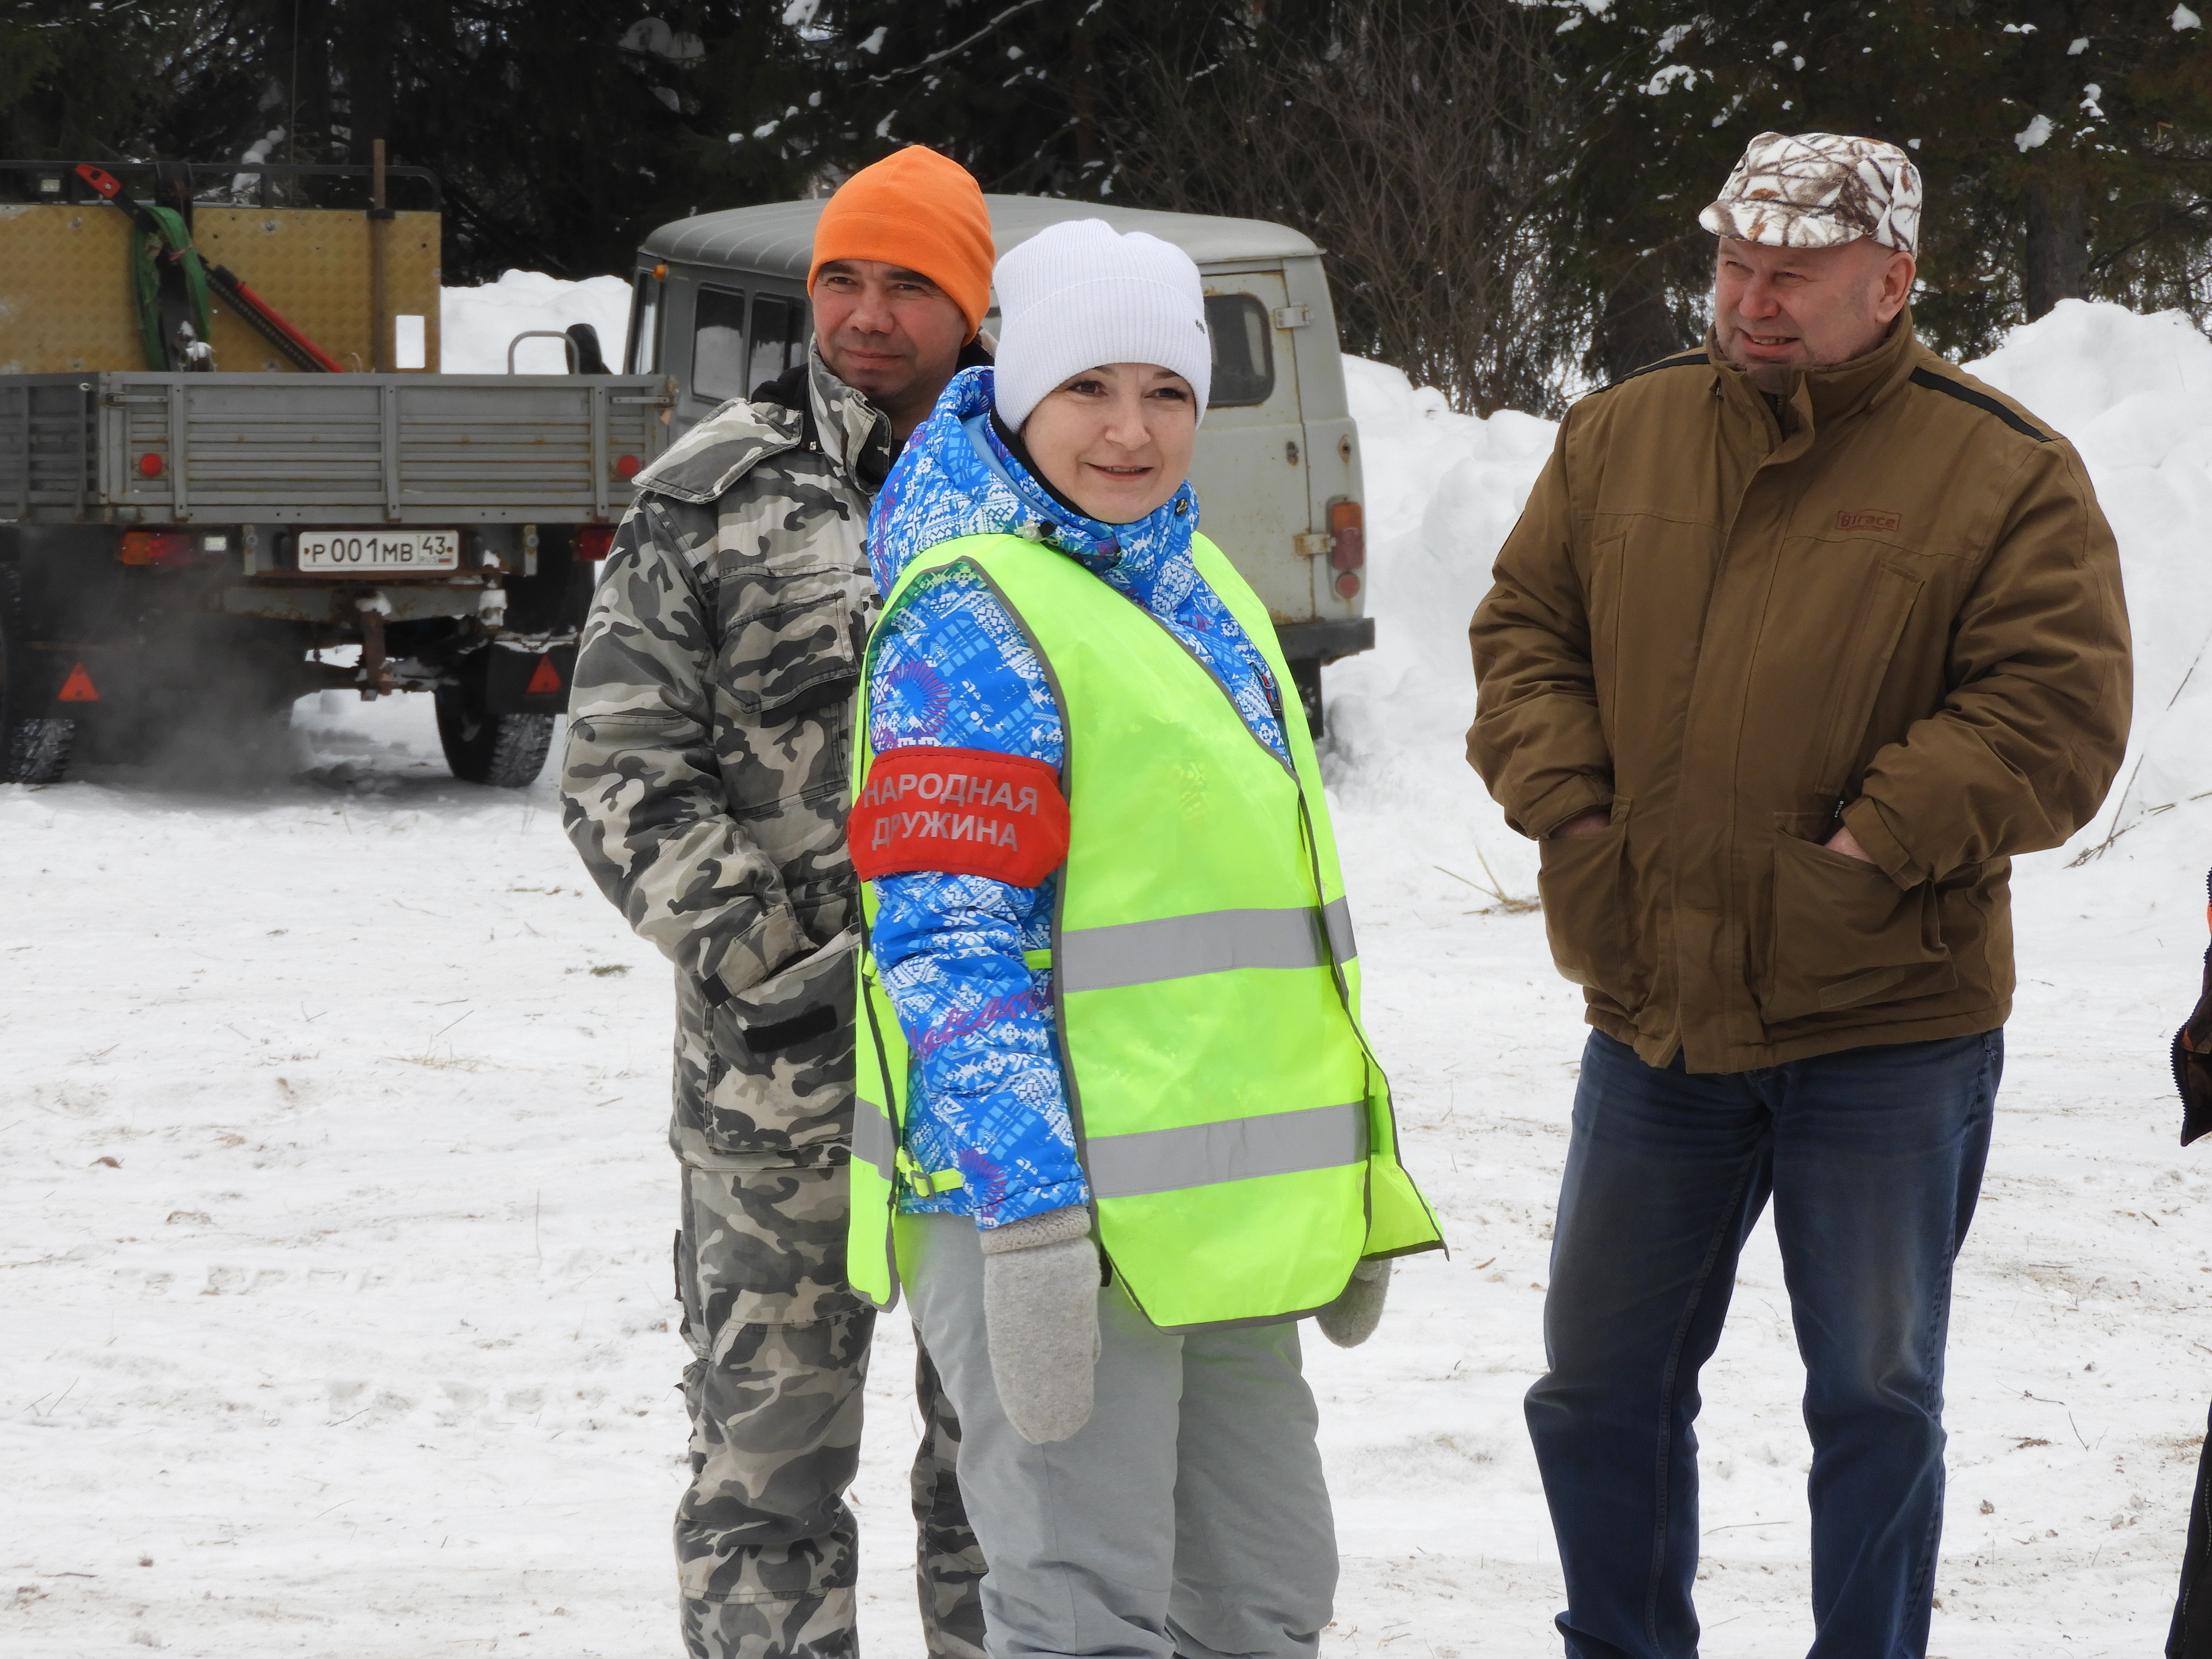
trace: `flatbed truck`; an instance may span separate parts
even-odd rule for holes
[[[671,441],[675,389],[659,373],[608,374],[586,328],[563,345],[575,373],[450,375],[435,372],[437,182],[416,169],[390,170],[429,196],[428,211],[386,209],[382,169],[251,164],[108,170],[185,221],[189,235],[348,372],[303,372],[216,303],[198,365],[146,367],[145,329],[132,326],[130,261],[141,222],[100,196],[75,162],[0,162],[0,780],[47,783],[64,775],[73,753],[105,760],[137,757],[189,725],[247,746],[265,742],[306,692],[430,693],[448,765],[465,781],[515,787],[538,776],[566,696],[594,570],[633,495],[630,480]],[[370,184],[365,210],[271,204],[302,192]]]

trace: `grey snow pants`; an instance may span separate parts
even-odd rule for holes
[[[1039,1447],[1021,1439],[1002,1413],[991,1375],[983,1318],[981,1255],[972,1217],[914,1217],[921,1241],[908,1291],[924,1346],[936,1363],[962,1427],[958,1477],[969,1519],[990,1568],[981,1589],[989,1659],[1310,1659],[1330,1616],[1338,1565],[1333,1519],[1316,1442],[1317,1412],[1302,1374],[1295,1322],[1174,1335],[1148,1322],[1118,1282],[1100,1291],[1101,1348],[1092,1418],[1068,1441]]]

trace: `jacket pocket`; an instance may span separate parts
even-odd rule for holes
[[[1632,1012],[1640,1001],[1642,975],[1634,963],[1626,868],[1626,842],[1630,802],[1615,799],[1609,828],[1595,835],[1549,838],[1540,843],[1539,890],[1548,941],[1558,971],[1567,980],[1604,994],[1626,1012]]]
[[[1774,843],[1771,934],[1759,1000],[1765,1023],[1773,1026],[1816,1015],[1940,994],[1957,986],[1957,972],[1942,935],[1936,891],[1929,883],[1902,890],[1876,865],[1829,850],[1817,842],[1778,833]]]
[[[717,1153],[757,1156],[769,1163],[837,1161],[850,1141],[853,1107],[854,930],[849,928],[817,950],[742,994],[726,994],[712,981],[705,988],[710,1054],[702,1127],[710,1148]]]
[[[732,813],[780,864],[828,849],[841,860],[851,754],[851,726],[860,665],[860,617],[843,589],[749,611],[727,625],[716,677],[721,714],[717,747]]]
[[[858,681],[860,645],[866,625],[863,611],[849,580],[813,580],[790,582],[775,601],[731,617],[725,628],[717,678],[740,720],[748,725],[769,726],[848,702]]]

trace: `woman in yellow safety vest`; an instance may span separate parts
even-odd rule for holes
[[[1398,1163],[1387,1086],[1359,1026],[1358,963],[1312,744],[1263,606],[1198,526],[1188,469],[1211,374],[1200,275],[1180,249],[1091,220],[1054,225],[1006,255],[995,273],[1005,323],[994,368],[964,371],[909,442],[871,514],[869,551],[886,601],[864,669],[848,844],[866,886],[850,1274],[882,1306],[902,1284],[962,1423],[962,1492],[990,1569],[982,1589],[991,1653],[1310,1655],[1330,1613],[1337,1556],[1295,1322],[1310,1313],[1338,1343],[1363,1341],[1381,1314],[1390,1257],[1440,1243],[1431,1213]]]

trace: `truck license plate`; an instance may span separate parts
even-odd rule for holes
[[[326,573],[427,571],[451,571],[459,569],[459,535],[452,529],[403,531],[303,531],[297,537],[298,568],[301,572]]]

